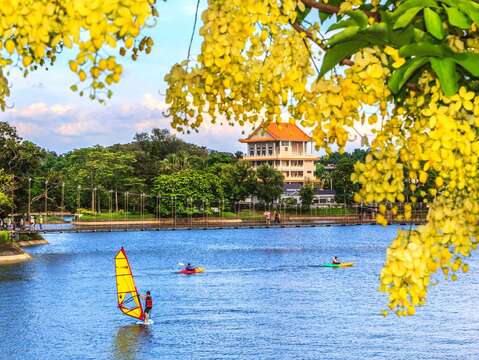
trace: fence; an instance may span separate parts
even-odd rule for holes
[[[278,205],[264,206],[253,203],[239,203],[232,209],[226,209],[221,206],[201,206],[192,211],[177,211],[179,207],[173,206],[167,216],[163,216],[160,208],[155,213],[144,212],[96,212],[92,214],[63,214],[49,217],[38,213],[35,223],[12,221],[9,229],[21,232],[85,232],[108,231],[151,230],[178,229],[203,229],[265,227],[289,227],[312,226],[345,225],[374,224],[378,210],[378,206],[342,206],[335,204],[317,208],[306,209],[299,206],[290,207]],[[419,224],[425,222],[428,208],[418,203],[413,209],[411,219],[398,221],[388,212],[387,219],[390,224]],[[42,222],[38,221],[38,216],[45,216]],[[401,213],[401,205],[397,206]]]

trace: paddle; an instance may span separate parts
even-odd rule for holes
[[[183,264],[185,263],[179,262],[176,264],[179,266],[183,266],[183,267],[187,265]]]

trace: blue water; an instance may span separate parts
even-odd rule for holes
[[[413,318],[380,317],[387,297],[377,292],[378,278],[388,242],[393,238],[396,228],[373,226],[309,228],[110,233],[68,234],[47,235],[50,245],[28,249],[34,258],[30,263],[0,268],[0,359],[239,359],[479,359],[479,261],[471,258],[471,270],[454,284],[443,282],[431,289],[428,302]],[[126,248],[140,290],[151,290],[154,297],[153,326],[134,325],[133,320],[122,315],[116,307],[113,257],[121,245]],[[176,263],[188,261],[207,267],[207,273],[186,277],[174,273]],[[321,268],[316,266],[327,261],[334,255],[356,264],[354,268],[342,269]]]

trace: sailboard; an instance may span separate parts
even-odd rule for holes
[[[116,281],[118,305],[119,309],[126,315],[140,320],[144,320],[144,314],[141,302],[134,280],[130,265],[124,248],[122,247],[118,252],[115,257]]]

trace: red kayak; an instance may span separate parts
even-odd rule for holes
[[[190,275],[204,272],[205,269],[201,267],[197,267],[191,270],[184,269],[177,271],[177,273],[186,275]]]

